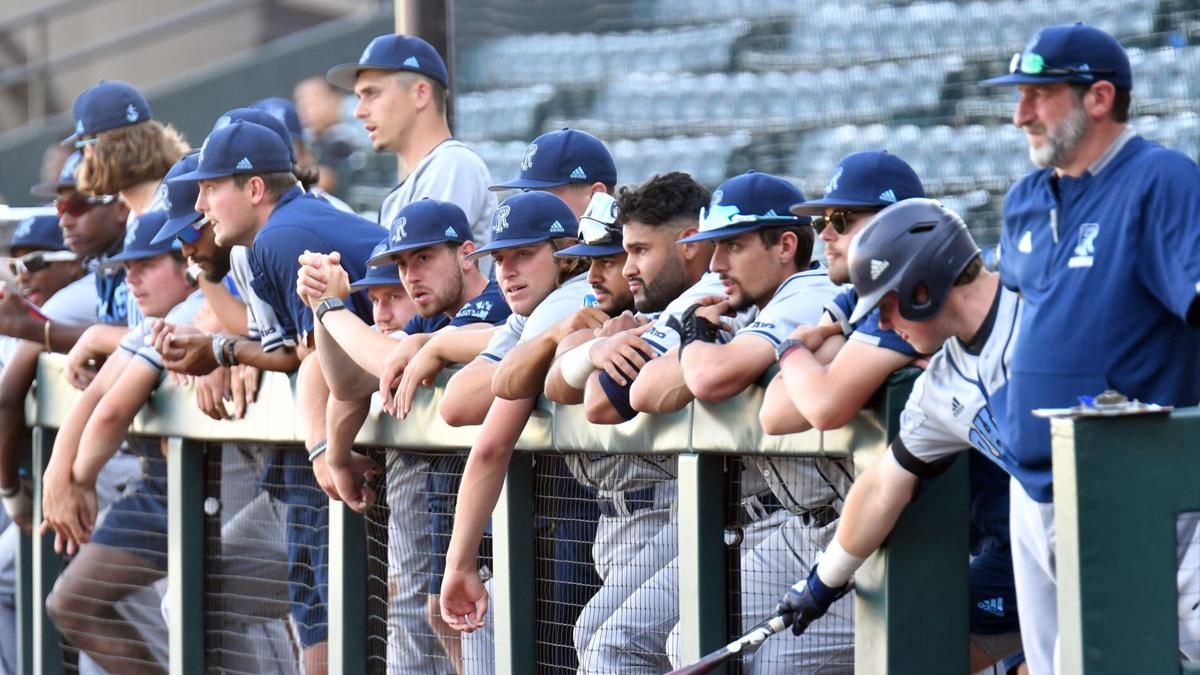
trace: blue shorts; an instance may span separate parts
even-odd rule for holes
[[[167,569],[167,509],[167,476],[166,459],[159,455],[144,455],[142,461],[144,476],[112,504],[101,524],[92,534],[91,542],[128,551],[146,559],[151,566],[165,573]]]
[[[995,635],[1019,632],[1018,610],[1013,573],[1011,552],[1008,547],[994,542],[971,560],[969,576],[971,605],[970,618],[970,633],[982,635]]]
[[[282,483],[271,490],[271,494],[286,505],[286,538],[289,569],[289,597],[302,646],[306,648],[326,641],[328,633],[327,603],[328,599],[328,497],[317,483],[305,450],[297,446],[276,449],[277,475],[282,478]]]

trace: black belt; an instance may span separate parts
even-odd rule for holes
[[[601,515],[609,517],[618,517],[632,514],[638,511],[655,507],[655,492],[656,486],[652,485],[641,490],[625,491],[619,499],[604,497],[599,497],[597,501]],[[624,514],[618,505],[618,500],[625,504]]]

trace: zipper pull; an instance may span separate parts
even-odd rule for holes
[[[1059,239],[1058,236],[1058,217],[1057,208],[1052,208],[1050,212],[1050,227],[1051,227],[1053,243],[1057,244]]]

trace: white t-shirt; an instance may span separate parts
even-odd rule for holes
[[[82,326],[96,323],[98,298],[94,273],[89,273],[62,288],[50,297],[40,309],[44,315],[54,323],[73,326]],[[7,364],[20,342],[18,338],[3,336],[0,340],[0,368]]]
[[[498,363],[515,346],[519,343],[536,337],[556,323],[568,317],[573,313],[584,306],[586,296],[592,291],[586,274],[580,274],[568,280],[548,295],[527,317],[512,312],[504,325],[498,327],[480,357]]]

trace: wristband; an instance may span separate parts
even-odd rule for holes
[[[581,389],[586,386],[587,378],[595,369],[590,354],[591,347],[603,338],[594,338],[567,352],[562,358],[560,366],[560,371],[565,382],[574,389]]]
[[[816,573],[822,583],[831,588],[839,588],[844,586],[863,563],[865,558],[854,556],[845,551],[835,538],[821,557],[816,569]]]
[[[320,302],[314,312],[317,323],[322,323],[324,317],[327,312],[348,309],[341,298],[335,296],[326,298]]]
[[[6,512],[12,520],[19,516],[31,516],[33,511],[32,486],[27,480],[20,480],[13,488],[3,489],[4,494],[0,495]]]
[[[49,353],[53,351],[51,345],[50,338],[50,334],[52,322],[48,319],[47,319],[44,324],[43,334],[45,351]]]
[[[681,359],[683,350],[688,344],[699,341],[710,343],[715,343],[719,340],[720,330],[719,325],[712,322],[701,316],[697,316],[696,312],[705,305],[697,303],[689,307],[677,321],[673,316],[668,321],[668,325],[676,329],[681,339],[679,354]]]
[[[310,462],[314,461],[327,450],[327,440],[322,440],[315,445],[310,451],[308,457]]]
[[[802,340],[794,339],[789,338],[780,343],[776,350],[777,356],[777,361],[782,361],[784,357],[794,349],[806,349],[806,346]]]

